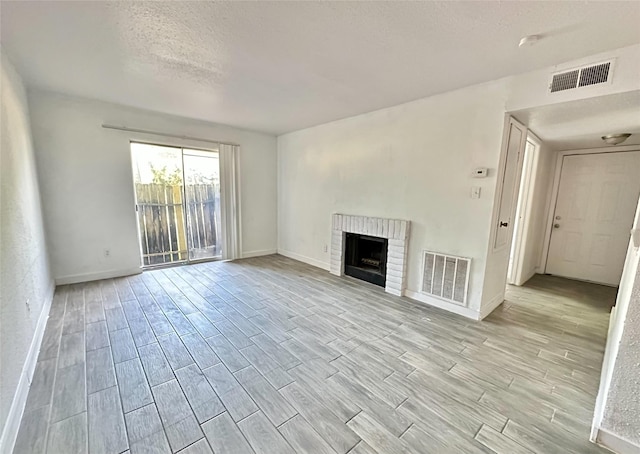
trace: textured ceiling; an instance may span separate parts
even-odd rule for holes
[[[633,133],[622,145],[640,144],[640,91],[633,91],[624,93],[592,98],[512,112],[513,116],[528,125],[531,130],[550,147],[556,150],[565,150],[594,148],[606,146],[601,139],[602,135],[621,133]]]
[[[1,44],[29,84],[45,89],[273,133],[287,132],[489,80],[544,67],[640,42],[640,2],[169,2],[1,2]],[[542,34],[546,37],[533,47],[518,49],[518,40],[526,34]]]

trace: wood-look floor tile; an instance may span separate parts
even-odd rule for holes
[[[270,454],[274,453],[285,454],[296,454],[293,449],[276,429],[260,411],[255,413],[239,422],[238,425],[253,449],[258,454]]]
[[[89,450],[92,454],[106,454],[119,453],[125,451],[129,447],[123,413],[117,387],[112,387],[88,395],[88,428]]]
[[[31,454],[44,452],[46,445],[46,440],[49,418],[50,406],[46,405],[24,412],[13,452],[15,454]]]
[[[298,384],[296,382],[286,386],[279,391],[314,428],[327,442],[331,447],[339,453],[345,453],[354,446],[361,439],[357,435],[329,410]]]
[[[83,454],[87,452],[88,443],[87,436],[87,413],[83,412],[64,420],[54,423],[50,426],[47,447],[47,453]]]
[[[86,355],[87,361],[86,377],[87,381],[87,393],[90,394],[116,385],[116,379],[115,370],[111,353],[109,346],[95,350],[88,351]]]
[[[206,378],[200,369],[194,363],[181,369],[175,371],[175,374],[182,389],[193,410],[198,421],[201,424],[225,411],[225,408]]]
[[[152,387],[174,379],[174,374],[159,344],[157,343],[153,343],[139,347],[139,354],[149,383]]]
[[[86,411],[85,370],[85,363],[79,363],[57,371],[56,381],[54,390],[51,417],[50,421],[54,423]]]
[[[546,276],[535,276],[524,287],[507,287],[506,301],[483,322],[476,322],[407,299],[388,295],[382,289],[330,274],[278,255],[230,262],[212,262],[150,271],[134,276],[59,287],[55,293],[15,449],[15,453],[52,452],[172,453],[332,452],[358,454],[378,452],[437,453],[540,452],[603,453],[588,440],[608,324],[608,316],[615,289]],[[86,360],[86,384],[82,375]]]
[[[280,432],[294,449],[296,452],[303,453],[326,454],[335,454],[335,452],[309,424],[306,420],[299,415],[295,416],[278,427]]]
[[[240,454],[249,454],[254,452],[248,443],[240,430],[229,415],[225,412],[205,423],[201,426],[204,433],[215,453]]]
[[[163,431],[163,427],[155,405],[156,404],[152,403],[125,414],[126,425],[129,438],[132,443],[142,440],[157,432]]]
[[[138,355],[133,338],[129,329],[127,328],[110,332],[110,339],[113,358],[115,363],[126,361],[137,357]]]
[[[153,399],[143,368],[142,363],[138,357],[133,359],[116,364],[116,374],[124,412],[126,413],[152,403]]]
[[[54,358],[37,362],[25,407],[25,412],[51,404],[56,370],[56,359]]]

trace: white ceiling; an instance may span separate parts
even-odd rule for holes
[[[633,135],[622,145],[640,144],[640,90],[618,94],[598,97],[522,110],[510,113],[516,118],[526,124],[546,145],[556,150],[568,150],[592,148],[607,146],[601,139],[603,135],[621,133],[629,133]]]
[[[146,109],[274,133],[282,133],[397,104],[476,83],[537,69],[640,42],[640,2],[509,2],[159,2],[1,2],[1,44],[31,86],[118,103]],[[526,34],[541,34],[546,37],[533,47],[518,49],[518,40]]]

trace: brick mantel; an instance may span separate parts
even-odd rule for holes
[[[403,296],[406,285],[406,268],[410,221],[339,214],[332,214],[332,230],[331,253],[330,272],[335,275],[342,276],[344,271],[344,241],[345,233],[354,233],[388,239],[387,268],[385,291],[394,295]]]

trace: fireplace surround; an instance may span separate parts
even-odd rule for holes
[[[347,234],[356,234],[370,238],[374,237],[377,241],[386,239],[386,266],[383,283],[376,283],[384,286],[386,292],[399,296],[403,296],[406,286],[406,267],[410,221],[342,214],[332,214],[332,229],[331,252],[330,273],[339,276],[352,273],[345,273],[345,268],[349,260],[347,253]]]

